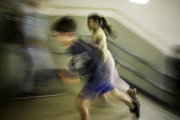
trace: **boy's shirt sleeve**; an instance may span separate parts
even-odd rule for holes
[[[80,42],[78,42],[76,43],[71,48],[71,52],[73,56],[74,57],[70,60],[69,65],[70,69],[78,71],[76,70],[79,68],[84,66],[82,65],[85,65],[87,61],[91,60],[92,58],[91,54],[92,52],[90,48],[89,48],[84,44]]]

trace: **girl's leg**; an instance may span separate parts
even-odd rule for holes
[[[110,91],[110,92],[112,96],[117,98],[122,101],[128,106],[129,106],[130,109],[133,109],[134,107],[133,102],[122,92],[121,92],[116,88]]]
[[[135,113],[137,118],[141,117],[140,116],[140,112],[139,109],[140,105],[138,101],[136,101],[132,102],[123,92],[118,91],[117,87],[116,89],[114,89],[110,91],[111,95],[117,98],[122,101],[128,106],[129,106],[131,112]]]
[[[127,92],[130,97],[135,101],[136,101],[138,96],[137,97],[138,94],[136,88],[132,89],[133,88],[129,88]]]
[[[81,117],[81,120],[90,120],[89,112],[87,106],[86,107],[86,102],[89,100],[78,96],[75,102],[75,106],[79,113]]]

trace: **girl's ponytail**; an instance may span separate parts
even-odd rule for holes
[[[115,39],[117,36],[115,35],[115,31],[113,31],[110,25],[109,26],[105,18],[104,17],[100,17],[101,22],[100,25],[102,29],[103,29],[107,36],[109,35],[113,38]]]

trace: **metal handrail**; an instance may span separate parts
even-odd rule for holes
[[[114,56],[115,61],[123,67],[127,69],[135,74],[141,78],[152,84],[157,87],[163,90],[172,94],[176,94],[177,93],[167,87],[161,84],[159,84],[156,82],[155,82],[152,80],[146,77],[137,70],[130,65],[121,60],[120,60]]]
[[[180,80],[180,79],[170,73],[166,72],[163,71],[159,69],[152,64],[148,62],[142,57],[138,54],[136,53],[134,53],[126,48],[120,45],[118,45],[114,43],[112,42],[114,41],[107,40],[107,41],[120,49],[125,52],[132,56],[143,63],[149,67],[162,74],[168,77],[172,78],[176,80]]]

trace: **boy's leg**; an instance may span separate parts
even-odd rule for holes
[[[109,102],[107,98],[107,96],[108,95],[104,94],[101,96],[101,101],[105,103],[107,102],[108,103]]]
[[[89,100],[82,97],[80,97],[78,96],[75,102],[75,106],[79,113],[81,117],[81,120],[90,120],[89,112],[87,106],[86,107],[86,102]]]

